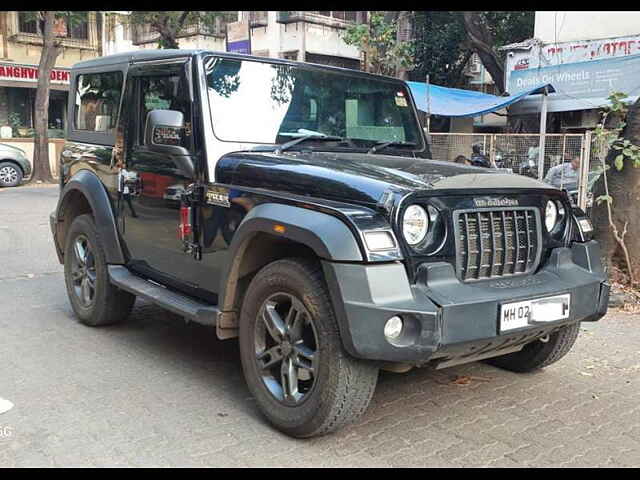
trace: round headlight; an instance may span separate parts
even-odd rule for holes
[[[406,241],[413,246],[417,245],[424,240],[425,236],[426,236],[429,224],[427,213],[421,206],[413,204],[409,206],[404,212],[402,224],[403,234]]]
[[[545,212],[545,223],[547,231],[550,232],[552,231],[556,224],[558,219],[558,210],[556,205],[554,201],[549,200],[546,205]]]

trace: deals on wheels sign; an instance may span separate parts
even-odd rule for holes
[[[548,111],[555,112],[600,108],[608,103],[607,97],[614,91],[626,93],[634,102],[640,93],[640,37],[626,37],[622,39],[603,40],[588,42],[571,42],[549,45],[532,45],[530,49],[511,51],[506,64],[507,90],[512,95],[541,83],[550,83],[556,89],[555,93],[549,94]],[[529,97],[518,103],[513,105],[512,110],[514,114],[537,113],[540,108],[540,99],[538,95]]]
[[[39,71],[38,67],[34,65],[29,65],[9,63],[0,63],[0,80],[10,81],[31,82],[35,83],[38,81]],[[70,75],[70,71],[67,69],[54,68],[50,74],[51,83],[69,85]]]

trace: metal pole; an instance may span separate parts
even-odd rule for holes
[[[426,79],[426,83],[427,89],[426,87],[427,97],[427,123],[426,121],[427,127],[427,132],[429,135],[430,131],[430,78],[429,74],[427,74]]]
[[[538,178],[541,182],[544,177],[544,161],[546,128],[547,106],[547,102],[548,96],[547,87],[545,87],[543,93],[541,114],[540,123],[540,134],[539,147],[538,170]]]
[[[580,168],[578,198],[578,205],[582,210],[586,211],[587,203],[588,185],[590,165],[591,143],[591,132],[587,130],[583,139],[584,143],[582,152],[582,156],[580,164]]]

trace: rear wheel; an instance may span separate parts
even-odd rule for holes
[[[569,352],[576,340],[579,330],[580,323],[579,322],[563,327],[548,336],[525,345],[520,351],[496,357],[486,360],[486,362],[495,366],[508,370],[521,373],[533,371],[547,366],[559,360]]]
[[[277,429],[296,437],[308,437],[326,434],[357,419],[366,410],[376,385],[378,369],[374,365],[351,357],[344,351],[320,266],[306,259],[282,259],[267,265],[253,279],[247,291],[242,307],[240,329],[240,346],[243,369],[248,386],[262,412]]]
[[[135,300],[135,296],[112,285],[109,280],[104,251],[96,230],[93,219],[90,215],[84,214],[75,218],[66,236],[64,263],[65,281],[69,298],[74,312],[81,323],[91,326],[109,325],[123,321],[129,315]]]
[[[23,178],[23,173],[20,167],[10,162],[0,162],[0,187],[13,187],[18,186],[21,182]]]

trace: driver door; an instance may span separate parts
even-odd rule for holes
[[[118,207],[118,226],[128,248],[130,257],[129,268],[145,276],[175,287],[192,286],[197,276],[193,264],[201,263],[185,252],[178,234],[180,216],[181,194],[196,179],[187,177],[175,162],[171,155],[155,152],[146,145],[144,135],[147,114],[154,109],[175,110],[183,113],[186,124],[192,122],[192,111],[188,85],[188,62],[133,66],[128,73],[126,104],[128,124],[124,127],[125,151],[124,155],[127,183],[121,194]],[[185,134],[185,146],[193,156],[193,139]]]

